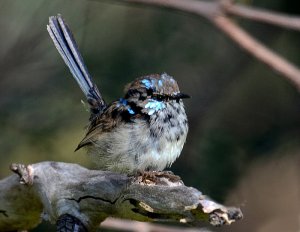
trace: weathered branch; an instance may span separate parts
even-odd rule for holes
[[[284,58],[264,45],[228,18],[228,14],[232,14],[253,20],[262,21],[276,25],[292,29],[300,29],[300,17],[289,17],[285,15],[269,11],[265,11],[255,8],[251,8],[240,5],[235,6],[230,0],[212,0],[210,1],[194,0],[118,0],[114,1],[121,2],[147,5],[167,8],[197,15],[206,18],[236,43],[246,51],[262,62],[264,63],[290,81],[300,90],[300,69]]]
[[[106,218],[110,216],[141,221],[175,221],[189,223],[194,223],[200,220],[205,220],[216,226],[229,224],[243,217],[240,210],[236,208],[226,207],[214,202],[194,188],[185,186],[181,180],[165,173],[158,173],[154,176],[145,178],[140,177],[136,178],[114,173],[97,170],[89,170],[78,165],[73,164],[50,162],[44,162],[27,166],[21,165],[12,165],[11,169],[18,174],[10,176],[0,181],[0,231],[8,231],[30,229],[39,224],[41,219],[48,220],[53,223],[65,215],[70,215],[80,221],[88,231],[93,231]]]

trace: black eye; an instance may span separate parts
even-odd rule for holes
[[[153,94],[153,90],[151,89],[147,89],[146,92],[148,96],[154,95]]]
[[[164,96],[157,94],[155,97],[156,99],[160,101],[164,99]]]

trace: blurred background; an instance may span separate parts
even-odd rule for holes
[[[14,162],[26,164],[50,160],[77,163],[93,169],[93,164],[83,151],[73,152],[79,142],[83,138],[89,115],[81,102],[84,97],[52,43],[46,30],[49,15],[61,13],[71,27],[90,72],[108,103],[122,96],[124,85],[135,78],[145,74],[166,72],[176,78],[182,91],[191,95],[191,99],[185,101],[190,127],[187,142],[180,157],[170,169],[182,177],[186,185],[194,186],[221,203],[241,207],[245,218],[229,227],[212,228],[207,224],[202,224],[212,231],[275,232],[291,232],[300,231],[300,157],[300,143],[299,139],[300,125],[300,94],[289,82],[246,53],[204,19],[194,16],[162,9],[113,3],[109,1],[36,0],[0,1],[0,147],[0,178],[10,175],[9,164]],[[265,44],[300,66],[300,33],[259,23],[236,19],[239,24]],[[300,14],[300,5],[298,1],[245,0],[238,2],[292,14]],[[32,231],[47,231],[54,228],[45,223]]]

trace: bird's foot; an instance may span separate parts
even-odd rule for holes
[[[175,175],[172,171],[158,171],[157,173],[156,171],[156,176],[160,178],[165,178],[172,182],[177,182],[181,181],[181,180],[180,176]]]
[[[147,185],[152,185],[150,184],[156,185],[160,184],[162,185],[166,185],[166,182],[178,183],[180,182],[181,184],[181,178],[170,171],[140,171],[140,169],[137,173],[136,179],[138,183],[141,183]]]

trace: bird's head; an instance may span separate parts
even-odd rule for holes
[[[125,98],[141,107],[146,108],[147,114],[151,115],[155,112],[165,108],[166,107],[165,103],[168,102],[172,103],[173,102],[178,102],[184,98],[189,98],[190,96],[186,94],[180,92],[178,85],[174,78],[165,73],[161,74],[154,74],[141,77],[136,79],[125,87]]]

